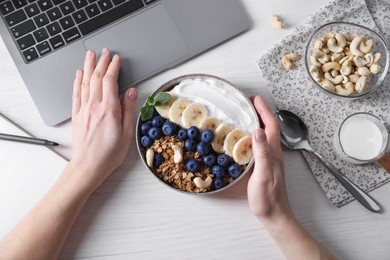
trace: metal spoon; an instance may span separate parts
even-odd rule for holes
[[[358,187],[351,181],[339,172],[337,168],[334,165],[327,161],[317,152],[311,147],[308,141],[308,130],[306,126],[302,120],[298,116],[293,113],[289,111],[284,110],[280,110],[275,113],[276,118],[280,122],[281,130],[281,140],[283,144],[287,147],[291,149],[302,149],[312,153],[325,165],[338,180],[359,202],[369,210],[376,213],[382,212],[382,207],[372,198]]]

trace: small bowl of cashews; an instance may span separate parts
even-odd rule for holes
[[[389,67],[389,53],[384,38],[372,30],[360,25],[346,22],[332,22],[319,27],[311,37],[307,45],[305,56],[305,64],[310,78],[314,86],[331,96],[348,99],[354,99],[362,97],[372,92],[379,87],[385,78]]]

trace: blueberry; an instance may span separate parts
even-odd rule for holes
[[[196,141],[191,139],[187,139],[185,142],[185,149],[188,151],[195,152],[197,149],[197,143]]]
[[[235,163],[231,164],[228,168],[228,170],[227,170],[229,175],[233,178],[237,178],[241,175],[242,171],[241,166],[239,164]]]
[[[141,126],[141,132],[143,135],[147,134],[149,129],[152,127],[152,123],[150,122],[144,122]]]
[[[215,165],[216,163],[216,156],[213,154],[209,154],[203,157],[203,162],[206,166],[211,167]]]
[[[194,173],[199,171],[200,169],[200,164],[197,160],[193,159],[191,159],[187,162],[186,167],[186,169],[190,172]]]
[[[197,151],[199,155],[203,156],[209,154],[211,150],[211,148],[210,144],[202,143],[204,142],[199,142],[197,145]]]
[[[198,138],[200,134],[200,130],[195,126],[191,126],[189,129],[188,127],[187,134],[190,139],[194,139],[194,140]]]
[[[217,164],[222,167],[227,167],[230,161],[230,157],[228,155],[224,154],[219,154],[217,157]]]
[[[225,183],[223,179],[218,177],[214,178],[213,182],[215,190],[221,189],[221,188],[225,186]]]
[[[156,169],[157,168],[164,162],[164,158],[160,153],[156,153],[154,156],[153,165]]]
[[[164,124],[165,120],[164,118],[158,115],[159,116],[154,116],[152,120],[152,125],[156,127],[160,127]]]
[[[188,139],[187,130],[182,128],[178,131],[178,139],[182,141],[184,141]]]
[[[208,129],[206,129],[206,130],[202,132],[201,137],[201,141],[205,143],[211,143],[213,140],[215,136],[214,132],[212,130]]]
[[[153,139],[152,139],[147,135],[145,135],[141,137],[141,145],[146,148],[150,147],[153,143]]]
[[[148,134],[148,136],[154,140],[156,140],[162,137],[162,130],[160,128],[153,126],[153,127],[149,129]]]
[[[223,168],[220,166],[216,165],[212,167],[211,173],[215,175],[217,177],[221,178],[225,175],[225,171],[224,168]]]
[[[175,135],[177,131],[177,125],[172,122],[165,122],[162,126],[162,131],[164,135],[169,136]]]

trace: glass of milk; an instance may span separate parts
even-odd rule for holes
[[[388,144],[388,132],[384,123],[377,117],[371,114],[360,112],[361,113],[356,113],[349,116],[342,122],[335,134],[334,141],[334,146],[337,153],[341,156],[343,160],[355,164],[362,164],[376,161],[383,157],[384,157]]]

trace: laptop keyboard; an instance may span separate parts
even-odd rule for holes
[[[111,23],[120,18],[137,11],[156,1],[157,0],[0,0],[0,11],[1,15],[9,29],[26,63],[29,63],[91,33],[106,25]]]

